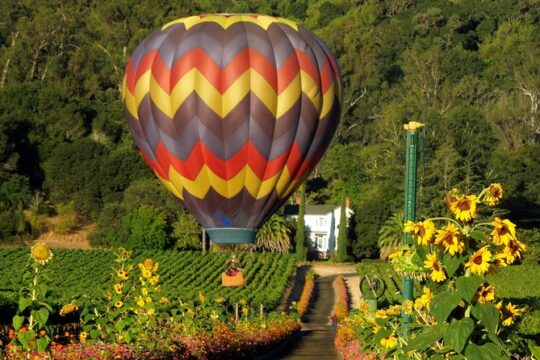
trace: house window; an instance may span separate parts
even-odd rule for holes
[[[316,226],[317,226],[321,227],[326,226],[326,219],[323,217],[319,217],[316,221]]]
[[[325,235],[321,233],[315,233],[314,236],[314,244],[316,249],[320,249],[325,248]]]

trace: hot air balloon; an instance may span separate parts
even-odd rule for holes
[[[126,67],[122,88],[122,99],[129,128],[142,155],[164,186],[178,198],[207,231],[213,242],[225,244],[252,243],[259,226],[280,207],[316,166],[330,142],[339,121],[342,83],[336,61],[324,43],[310,31],[289,20],[264,15],[218,14],[187,17],[170,22],[144,39],[133,53]]]

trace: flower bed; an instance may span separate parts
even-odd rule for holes
[[[338,274],[333,282],[333,287],[335,295],[335,302],[333,307],[332,312],[336,317],[338,322],[344,319],[348,316],[348,302],[349,302],[346,285],[342,276]]]
[[[304,287],[301,294],[300,298],[297,304],[297,312],[300,317],[306,313],[308,308],[314,291],[315,285],[315,273],[311,270],[306,273]]]

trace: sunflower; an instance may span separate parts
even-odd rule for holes
[[[79,310],[79,307],[75,304],[71,303],[63,306],[59,312],[60,316],[65,316],[69,314]]]
[[[397,344],[397,338],[394,336],[391,335],[387,337],[383,337],[380,341],[380,343],[383,347],[388,348],[392,348],[396,346]]]
[[[430,276],[433,281],[440,282],[444,281],[446,279],[446,275],[444,271],[443,266],[438,259],[436,254],[432,253],[428,254],[427,255],[427,259],[424,263],[424,268],[432,270]]]
[[[150,282],[151,285],[155,286],[159,281],[159,275],[154,275],[156,276],[151,277]]]
[[[375,316],[376,318],[380,318],[383,319],[388,317],[386,311],[384,309],[380,309],[376,311]]]
[[[507,262],[507,255],[503,252],[497,252],[494,257],[492,267],[490,268],[490,272],[492,273],[496,273],[496,271],[500,268],[506,267],[508,265]]]
[[[142,287],[141,292],[143,296],[147,296],[148,294],[148,290],[147,288],[143,288]]]
[[[516,259],[517,258],[521,258],[521,253],[526,249],[526,245],[518,240],[516,239],[511,239],[507,245],[503,250],[503,252],[506,256],[506,263],[508,264],[512,264]]]
[[[123,285],[118,283],[114,285],[114,291],[118,294],[122,294],[123,286]]]
[[[146,259],[144,262],[144,266],[149,270],[151,270],[153,268],[154,264],[152,260],[150,259]]]
[[[143,307],[145,306],[145,302],[143,298],[140,296],[136,298],[136,302],[139,307]]]
[[[150,278],[152,275],[151,271],[145,268],[144,267],[141,271],[143,278]]]
[[[497,183],[492,183],[494,184],[490,184],[488,188],[486,188],[486,191],[484,196],[484,200],[487,202],[488,206],[496,206],[502,198],[504,194],[504,193],[503,189],[501,185]]]
[[[408,221],[405,225],[404,231],[412,233],[416,238],[418,244],[426,246],[432,243],[432,239],[435,232],[435,227],[434,223],[430,220],[424,220],[426,221],[421,221],[417,223],[411,222],[413,221]]]
[[[493,237],[493,243],[497,245],[508,245],[509,241],[516,238],[516,233],[515,229],[516,225],[511,222],[511,221],[507,219],[501,220],[500,218],[496,217],[492,224],[494,228],[491,234]]]
[[[407,315],[412,315],[413,311],[413,309],[414,303],[410,300],[406,300],[403,304],[402,308],[404,313]]]
[[[475,195],[470,195],[466,196],[462,196],[456,197],[458,198],[451,202],[449,207],[452,212],[457,219],[462,221],[467,222],[475,218],[476,214],[476,205],[477,199]]]
[[[449,252],[451,255],[455,255],[456,253],[461,254],[464,249],[464,242],[460,240],[460,234],[458,228],[452,223],[448,223],[447,226],[438,231],[434,242],[443,246],[444,246],[445,252]]]
[[[475,296],[476,301],[480,303],[486,303],[486,302],[495,300],[495,291],[493,286],[487,283],[483,284],[482,284],[476,293]]]
[[[373,327],[373,333],[375,334],[379,332],[382,328],[376,321],[376,320],[372,318],[368,318],[367,320]]]
[[[503,308],[503,304],[501,300],[496,306],[501,312],[501,319],[503,319],[502,324],[504,326],[510,326],[514,324],[516,318],[521,315],[524,311],[524,309],[520,309],[518,308],[510,302],[505,306]]]
[[[433,297],[433,295],[430,289],[430,288],[424,286],[423,289],[423,295],[419,298],[423,305],[429,309],[430,307],[430,303]]]
[[[41,242],[36,244],[31,248],[31,255],[35,262],[44,265],[49,262],[52,258],[53,254],[51,250],[48,246],[47,244]]]
[[[124,280],[128,280],[129,276],[128,276],[127,272],[122,269],[121,269],[117,271],[117,276],[120,278]]]
[[[114,305],[117,309],[121,308],[123,306],[123,302],[118,300],[118,301],[115,302]]]
[[[490,266],[490,262],[492,258],[490,251],[484,246],[473,254],[469,260],[464,266],[469,269],[471,273],[481,275],[485,273],[489,270]]]
[[[84,344],[85,343],[88,336],[88,335],[85,331],[81,331],[79,335],[79,339],[80,343]]]
[[[155,310],[156,309],[152,308],[148,310],[148,315],[153,316],[155,314]]]

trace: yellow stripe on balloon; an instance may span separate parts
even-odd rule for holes
[[[192,27],[198,24],[212,22],[218,24],[224,29],[226,29],[236,23],[241,22],[246,22],[253,23],[267,30],[270,25],[274,23],[283,23],[298,31],[298,26],[295,22],[285,19],[259,15],[260,16],[254,17],[247,15],[231,15],[227,16],[223,15],[213,15],[201,17],[199,16],[194,16],[175,20],[164,25],[161,30],[164,30],[176,24],[184,24],[187,31]]]
[[[135,99],[133,95],[129,90],[127,86],[127,82],[125,81],[124,80],[122,87],[122,96],[124,104],[129,113],[136,119],[138,120],[137,105]]]
[[[169,180],[163,179],[156,174],[165,187],[176,196],[182,199],[182,192],[185,191],[198,198],[203,199],[211,188],[225,198],[229,199],[237,195],[245,188],[255,199],[266,198],[275,188],[279,194],[284,193],[289,184],[290,178],[287,168],[281,174],[277,174],[270,178],[262,181],[248,165],[247,165],[232,178],[228,180],[223,179],[212,171],[207,165],[203,165],[195,180],[191,180],[178,173],[174,167],[170,167],[168,172]]]
[[[323,96],[323,105],[321,110],[320,111],[320,118],[324,118],[328,113],[331,109],[335,103],[336,99],[335,98],[335,88],[334,83],[327,91]]]
[[[331,108],[333,104],[334,88],[330,87],[322,98],[318,85],[308,73],[302,70],[278,96],[272,86],[255,70],[251,68],[247,70],[234,81],[222,95],[205,76],[198,69],[194,68],[187,72],[176,84],[169,95],[159,84],[155,79],[150,70],[141,75],[135,86],[133,98],[126,87],[125,94],[125,104],[131,114],[138,119],[136,110],[148,92],[154,104],[166,115],[172,119],[177,111],[187,98],[195,91],[202,101],[217,114],[222,118],[226,117],[250,91],[258,98],[275,117],[279,118],[289,111],[299,98],[303,92],[323,117]]]

